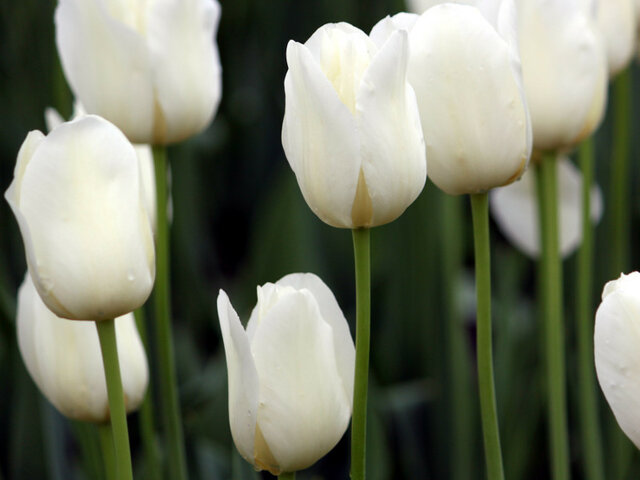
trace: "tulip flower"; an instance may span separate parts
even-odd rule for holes
[[[632,59],[637,39],[637,23],[634,0],[607,0],[598,2],[597,15],[597,25],[604,40],[608,65],[609,77],[613,77],[626,68]]]
[[[621,429],[638,448],[640,448],[640,413],[638,409],[638,399],[640,395],[640,315],[640,273],[634,272],[627,275],[623,274],[616,280],[608,282],[603,289],[602,301],[596,313],[595,323],[594,346],[595,367],[600,386]]]
[[[514,5],[511,1],[485,2],[485,8],[454,4],[436,5],[411,22],[405,14],[391,18],[387,17],[374,27],[371,36],[380,43],[395,28],[409,30],[410,51],[409,80],[416,93],[429,163],[430,178],[439,188],[450,194],[479,193],[512,182],[522,174],[530,156],[532,140],[529,116],[524,94],[515,34],[516,20]]]
[[[58,317],[45,306],[35,288],[29,274],[27,274],[18,292],[17,319],[18,346],[26,367],[37,386],[45,396],[63,415],[76,420],[95,422],[107,422],[109,418],[109,408],[106,383],[97,331],[93,321],[71,321]],[[137,331],[133,314],[129,313],[116,319],[115,325],[124,393],[126,410],[130,412],[135,411],[143,400],[148,382],[148,365],[143,345]]]
[[[220,7],[217,0],[171,0],[160,2],[117,2],[113,0],[60,0],[55,15],[56,41],[64,72],[74,94],[91,113],[100,115],[117,125],[132,142],[146,144],[166,144],[180,141],[200,132],[209,124],[217,108],[221,94],[221,70],[217,48],[214,41],[220,14]]]
[[[229,414],[232,437],[240,454],[258,470],[267,470],[276,475],[306,468],[330,451],[345,433],[351,415],[355,356],[354,347],[346,320],[329,288],[314,274],[290,274],[273,284],[269,283],[257,288],[258,302],[252,312],[245,331],[224,290],[219,292],[217,304],[227,363],[229,388]]]
[[[534,148],[540,151],[556,151],[570,149],[591,134],[598,126],[603,116],[607,92],[607,62],[603,42],[596,26],[592,3],[585,0],[566,0],[549,2],[544,0],[519,0],[519,40],[525,91],[531,114]]]
[[[153,285],[155,270],[154,246],[150,219],[144,204],[141,178],[135,150],[123,134],[113,125],[100,117],[89,115],[58,126],[46,137],[37,130],[29,133],[19,152],[13,180],[5,195],[17,219],[23,238],[29,271],[44,302],[55,314],[63,318],[101,320],[112,319],[133,311],[145,302]]]
[[[153,231],[156,231],[157,218],[156,211],[156,197],[155,176],[152,151],[150,145],[138,144],[133,144],[138,159],[142,181],[144,194],[145,206],[149,215]],[[47,108],[45,111],[45,123],[49,132],[61,124],[65,121],[59,113],[54,108]],[[86,115],[86,110],[77,100],[74,104],[74,109],[71,120]]]
[[[408,55],[408,40],[406,32],[395,32],[385,43],[377,44],[362,31],[346,23],[325,25],[317,30],[304,45],[291,40],[287,47],[287,61],[289,69],[285,78],[285,112],[282,133],[284,151],[306,201],[314,213],[326,223],[335,227],[346,228],[370,227],[385,224],[397,218],[415,199],[423,188],[426,178],[425,149],[414,92],[406,79]]]
[[[531,258],[538,258],[541,252],[538,205],[536,195],[535,174],[529,169],[519,181],[505,187],[495,189],[490,192],[490,206],[493,217],[502,232],[513,245]],[[560,157],[556,163],[559,197],[559,249],[562,257],[567,257],[577,249],[582,240],[582,174],[567,157]],[[591,218],[594,225],[600,221],[602,214],[602,192],[595,184],[591,190]]]

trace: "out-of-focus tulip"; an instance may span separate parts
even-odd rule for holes
[[[36,384],[49,401],[64,415],[72,419],[96,422],[105,422],[109,420],[109,407],[101,349],[94,321],[71,321],[57,317],[43,303],[27,273],[18,294],[17,317],[17,331],[19,348],[28,371]],[[146,355],[135,325],[134,315],[130,313],[116,319],[115,323],[121,374],[127,412],[136,410],[144,398],[148,381],[148,369]]]
[[[599,0],[597,10],[597,25],[603,37],[606,50],[609,76],[612,77],[626,68],[632,59],[637,39],[636,26],[637,28],[634,0]]]
[[[60,0],[55,16],[57,46],[66,77],[75,95],[90,113],[101,115],[118,126],[133,143],[165,144],[179,141],[201,132],[210,122],[217,108],[221,94],[221,68],[215,38],[220,12],[218,0],[169,0],[158,2],[124,2],[113,0]]]
[[[395,220],[413,202],[423,188],[426,178],[425,150],[418,110],[413,90],[407,82],[408,41],[406,32],[395,32],[385,43],[376,45],[365,33],[346,23],[326,25],[317,30],[304,45],[290,40],[287,49],[288,71],[285,80],[286,105],[282,133],[284,151],[306,201],[320,219],[334,227],[351,228],[376,226]]]
[[[257,469],[265,469],[276,475],[282,472],[291,472],[306,468],[330,451],[345,433],[351,415],[355,361],[355,350],[346,320],[329,288],[314,274],[292,274],[284,277],[275,284],[268,283],[258,289],[258,303],[253,310],[245,331],[225,292],[221,290],[217,302],[218,312],[227,361],[229,389],[229,415],[233,439],[241,455]]]
[[[420,16],[415,18],[413,26],[406,14],[385,19],[375,26],[371,35],[375,41],[381,42],[393,28],[408,29],[410,42],[409,80],[416,93],[429,163],[430,178],[440,188],[450,194],[480,193],[495,187],[511,183],[523,173],[530,155],[532,142],[529,115],[524,94],[515,34],[516,22],[515,7],[511,0],[482,1],[478,7],[456,4],[446,4],[433,6]]]
[[[606,283],[602,295],[602,301],[596,313],[594,340],[595,365],[599,384],[620,427],[636,446],[640,449],[640,412],[637,407],[640,396],[640,273],[634,272],[627,275],[622,274],[619,279]]]
[[[46,305],[57,315],[64,318],[97,320],[112,319],[134,310],[144,303],[152,289],[155,273],[155,255],[150,219],[144,204],[141,175],[134,148],[116,127],[100,117],[89,115],[58,126],[46,137],[39,131],[30,132],[20,149],[12,183],[5,195],[18,221],[25,247],[28,267],[36,287]]]
[[[156,232],[157,218],[156,193],[155,174],[152,149],[149,145],[137,144],[133,144],[138,159],[144,192],[145,205],[151,221],[153,231]],[[45,111],[45,120],[48,132],[65,122],[61,115],[53,108],[47,108]],[[78,117],[86,115],[86,111],[79,102],[75,102],[74,107],[74,111],[71,119],[77,119]]]
[[[528,170],[519,181],[507,186],[490,191],[490,206],[492,215],[502,232],[514,246],[527,255],[533,258],[539,257],[540,251],[539,215],[534,171]],[[563,257],[570,255],[580,244],[582,240],[582,174],[567,157],[561,157],[556,163],[559,199],[559,250]],[[594,224],[598,223],[602,215],[602,195],[600,189],[594,185],[591,191],[591,218]]]
[[[549,2],[545,0],[519,0],[519,39],[525,90],[532,118],[534,150],[543,151],[559,151],[571,148],[590,135],[598,126],[602,118],[606,102],[607,84],[607,64],[603,41],[595,23],[595,10],[591,1],[585,0],[566,0]]]

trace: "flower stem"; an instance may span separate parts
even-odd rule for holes
[[[612,270],[609,278],[617,278],[620,274],[629,270],[629,256],[630,233],[629,229],[631,217],[630,212],[629,187],[629,163],[631,100],[631,71],[627,69],[614,80],[613,89],[613,150],[611,170],[610,198],[611,266]],[[622,432],[614,418],[610,414],[609,439],[611,458],[610,478],[624,478],[630,466],[634,450],[633,445]]]
[[[133,480],[127,421],[124,400],[116,340],[115,320],[103,320],[95,322],[100,342],[106,380],[109,404],[110,418],[116,464],[117,480]]]
[[[98,428],[100,443],[103,461],[106,480],[117,480],[116,473],[116,465],[114,447],[114,440],[110,425],[105,423],[97,426]]]
[[[155,169],[157,208],[156,269],[154,300],[156,320],[153,324],[155,328],[156,349],[162,410],[164,427],[168,438],[168,477],[172,480],[187,480],[187,475],[183,433],[182,429],[180,407],[178,397],[171,318],[170,294],[169,249],[169,229],[167,212],[168,192],[167,178],[168,170],[166,150],[165,146],[153,146],[153,152]]]
[[[578,253],[576,274],[577,296],[577,311],[576,328],[578,353],[577,364],[579,371],[578,375],[579,393],[578,397],[585,477],[588,480],[604,480],[604,471],[600,427],[598,421],[598,407],[597,403],[593,353],[593,318],[592,295],[593,259],[593,225],[591,221],[591,190],[594,174],[594,164],[593,137],[580,144],[579,159],[583,177],[582,192],[582,226],[583,230],[582,243]]]
[[[442,194],[441,242],[442,256],[442,277],[445,305],[445,322],[447,331],[448,357],[450,381],[449,401],[450,405],[451,444],[450,462],[453,480],[467,480],[473,476],[473,412],[470,361],[465,342],[461,311],[459,307],[458,294],[459,282],[463,264],[463,250],[461,241],[462,219],[462,207],[461,198]]]
[[[296,476],[296,472],[286,472],[288,473],[283,473],[278,476],[278,479],[281,480],[295,480]]]
[[[476,280],[477,310],[477,361],[479,392],[485,455],[488,480],[504,480],[504,475],[497,414],[493,365],[491,313],[491,285],[488,204],[488,197],[486,193],[470,195],[471,201],[474,236],[474,245]]]
[[[139,426],[145,457],[145,462],[147,478],[158,479],[162,477],[159,464],[160,455],[155,435],[154,416],[153,402],[151,393],[152,389],[148,388],[139,410]],[[144,307],[140,307],[134,312],[137,328],[143,343],[146,351],[149,352]]]
[[[355,264],[356,292],[356,355],[351,442],[351,467],[350,476],[352,480],[364,480],[366,476],[366,435],[367,399],[370,339],[370,229],[353,229],[353,240]]]
[[[557,480],[567,480],[569,476],[568,440],[566,402],[566,384],[562,290],[562,268],[558,244],[558,216],[556,159],[554,155],[544,155],[536,169],[541,234],[542,256],[540,264],[539,289],[542,299],[542,320],[546,350],[545,354],[547,377],[547,387],[549,422],[550,450],[552,461],[552,479]]]

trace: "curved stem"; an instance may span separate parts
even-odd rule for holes
[[[133,480],[127,421],[117,348],[115,324],[114,320],[103,320],[95,322],[100,342],[106,380],[109,403],[110,418],[115,456],[117,476],[118,480]]]
[[[569,478],[568,434],[567,427],[566,383],[562,294],[562,267],[558,244],[558,216],[556,159],[554,155],[544,155],[536,169],[541,233],[542,256],[540,265],[539,288],[542,299],[542,320],[546,347],[545,356],[547,376],[547,387],[549,418],[550,452],[552,463],[552,479],[557,480],[565,480]]]
[[[178,397],[171,318],[170,294],[169,249],[169,229],[167,213],[168,190],[167,179],[168,172],[166,150],[164,146],[154,146],[153,151],[155,170],[157,205],[156,271],[156,276],[154,294],[154,303],[156,320],[153,324],[156,329],[155,333],[160,392],[161,392],[163,421],[168,443],[168,477],[172,480],[187,480],[187,473],[184,444],[179,401]]]
[[[477,357],[478,379],[483,435],[488,480],[504,480],[504,473],[498,423],[493,366],[491,310],[491,290],[490,249],[488,207],[488,197],[486,193],[471,195],[471,202],[473,223],[477,306]]]
[[[353,409],[351,440],[351,465],[350,476],[352,480],[364,480],[366,476],[366,433],[367,399],[370,337],[370,229],[355,229],[352,231],[354,250],[356,286],[356,355]]]
[[[114,439],[112,434],[112,430],[109,424],[101,424],[97,426],[98,428],[99,436],[106,480],[117,480],[116,473],[116,465],[114,447]]]
[[[604,466],[602,452],[601,433],[598,421],[598,409],[596,393],[595,370],[593,355],[593,313],[592,300],[593,254],[593,225],[591,219],[591,187],[593,183],[594,167],[593,137],[581,143],[579,154],[579,159],[583,177],[582,182],[582,222],[583,234],[582,243],[578,253],[576,274],[577,296],[577,310],[576,327],[578,354],[577,364],[579,372],[578,376],[579,394],[578,398],[585,476],[586,480],[604,480]]]

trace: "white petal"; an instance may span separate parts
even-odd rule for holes
[[[45,109],[45,123],[48,131],[52,130],[56,127],[64,122],[63,118],[56,109],[49,107]]]
[[[534,167],[532,166],[523,176],[521,180],[503,188],[496,189],[490,193],[490,204],[492,216],[504,234],[514,246],[532,258],[537,258],[541,252],[540,243],[538,205]],[[582,174],[567,157],[562,157],[557,160],[558,201],[559,205],[559,249],[562,257],[567,257],[578,248],[582,240]],[[602,197],[600,189],[594,184],[591,195],[591,217],[594,224],[598,223],[602,215]]]
[[[47,306],[60,316],[68,318],[97,320],[117,317],[138,307],[145,301],[152,287],[155,273],[154,249],[150,223],[141,201],[139,172],[133,147],[117,128],[99,117],[87,116],[58,127],[41,141],[24,170],[19,195],[13,208],[19,210],[27,227],[21,229],[25,243],[29,268],[37,288]]]
[[[403,30],[410,32],[419,17],[417,14],[401,12],[392,17],[388,16],[379,21],[372,29],[370,33],[371,40],[375,43],[378,48],[381,48],[382,46],[396,30]]]
[[[287,275],[276,282],[277,285],[290,286],[297,290],[307,289],[313,295],[318,304],[322,318],[331,326],[333,333],[333,339],[336,355],[337,368],[345,389],[345,393],[351,402],[353,395],[353,389],[355,362],[355,348],[346,319],[335,298],[334,294],[324,282],[316,275],[312,273],[295,273]]]
[[[254,443],[258,403],[258,376],[247,336],[234,309],[224,291],[220,290],[217,301],[218,315],[224,343],[227,364],[229,397],[228,399],[230,426],[235,445],[242,456],[250,463],[254,465]]]
[[[356,106],[358,125],[361,137],[362,168],[372,207],[371,225],[380,225],[396,219],[417,198],[426,181],[427,169],[424,140],[415,95],[407,80],[408,42],[407,32],[402,30],[394,32],[374,57],[364,76],[357,94]]]
[[[417,95],[429,164],[429,176],[438,187],[450,194],[477,193],[510,183],[520,176],[526,166],[531,148],[529,118],[511,45],[505,41],[475,7],[447,4],[433,7],[420,17],[410,34],[411,57],[409,67],[409,79]]]
[[[637,38],[636,21],[633,0],[607,0],[601,2],[597,11],[597,24],[603,36],[605,45],[608,64],[609,77],[613,77],[629,65],[635,49]]]
[[[28,273],[18,293],[17,332],[20,351],[30,374],[42,392],[56,407],[65,416],[78,420],[103,422],[109,419],[109,409],[103,365],[95,321],[71,321],[57,317],[45,306],[35,289]],[[145,396],[148,380],[148,369],[146,356],[131,313],[116,319],[116,333],[127,412],[136,410]]]
[[[345,228],[352,228],[351,212],[361,164],[358,137],[355,120],[349,110],[340,100],[336,92],[307,47],[295,42],[289,42],[287,49],[287,61],[289,70],[285,78],[285,113],[282,132],[282,142],[287,159],[295,174],[305,200],[316,215],[325,222],[333,226]]]
[[[152,82],[152,73],[148,50],[143,38],[136,32],[110,15],[103,0],[61,0],[55,12],[56,34],[56,43],[65,75],[75,95],[83,104],[89,113],[99,114],[117,125],[131,141],[139,143],[151,143],[154,114],[154,90]]]
[[[293,292],[280,299],[258,326],[251,346],[260,380],[260,396],[258,416],[258,425],[271,452],[277,463],[270,471],[295,471],[308,467],[334,447],[346,430],[351,412],[351,401],[345,393],[336,362],[336,356],[331,326],[322,319],[317,303],[309,291]]]
[[[623,276],[618,280],[607,285],[608,291],[596,313],[594,340],[595,365],[599,383],[610,406],[621,428],[639,449],[640,447],[640,415],[638,415],[638,399],[640,395],[640,274],[634,272],[627,276]]]
[[[157,225],[156,184],[154,163],[152,150],[149,145],[133,145],[139,162],[145,206],[148,213],[154,234],[155,234]]]
[[[215,38],[220,15],[220,6],[217,0],[164,0],[153,2],[149,12],[147,38],[153,65],[154,85],[157,90],[157,98],[163,119],[156,117],[155,143],[167,143],[180,141],[202,131],[210,122],[217,109],[221,97],[222,87],[221,67]]]

